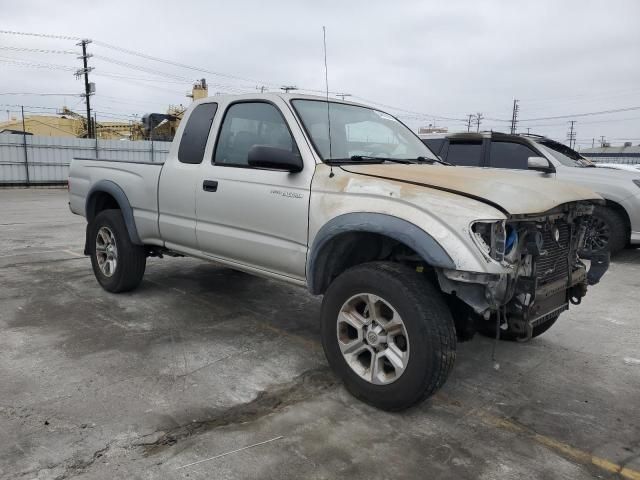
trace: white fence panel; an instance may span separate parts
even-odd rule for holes
[[[24,137],[18,134],[0,134],[0,185],[55,184],[66,183],[68,176],[68,168],[72,158],[77,157],[111,160],[163,163],[166,159],[171,142],[102,140],[60,137],[49,137],[28,135]]]

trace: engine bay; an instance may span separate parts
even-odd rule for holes
[[[444,292],[450,294],[449,302],[456,313],[457,330],[471,334],[477,330],[526,340],[534,337],[535,329],[553,321],[572,304],[579,304],[586,293],[588,285],[597,283],[608,267],[608,252],[591,253],[589,272],[581,256],[589,219],[594,207],[589,203],[569,203],[542,215],[516,217],[498,222],[475,222],[471,227],[471,236],[489,261],[499,262],[507,273],[496,275],[443,270],[438,273],[438,279]]]

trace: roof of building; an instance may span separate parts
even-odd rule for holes
[[[640,145],[633,146],[616,146],[600,147],[581,149],[580,153],[584,155],[601,155],[624,156],[640,156]]]

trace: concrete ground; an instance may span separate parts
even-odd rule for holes
[[[67,211],[65,190],[0,190],[0,477],[10,479],[111,479],[202,478],[409,479],[560,479],[611,478],[640,479],[640,250],[627,250],[615,260],[603,281],[543,336],[527,344],[499,342],[496,352],[499,370],[491,362],[492,341],[481,337],[459,345],[456,367],[444,388],[432,399],[399,415],[380,412],[353,399],[329,371],[320,345],[318,323],[320,300],[307,294],[304,289],[254,277],[193,259],[150,259],[142,286],[133,293],[114,295],[103,291],[94,279],[89,260],[83,256],[84,220]]]

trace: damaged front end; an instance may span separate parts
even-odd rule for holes
[[[531,339],[537,328],[555,320],[559,314],[569,308],[569,303],[579,304],[589,285],[597,283],[608,268],[609,258],[608,251],[593,254],[589,271],[579,257],[579,252],[583,245],[589,217],[593,211],[593,204],[581,202],[566,204],[542,215],[513,217],[500,221],[477,221],[470,226],[470,233],[474,241],[489,262],[498,262],[505,273],[489,274],[450,270],[438,270],[438,280],[443,292],[449,294],[449,302],[453,309],[458,331],[463,337],[472,335],[476,328],[523,340]]]

